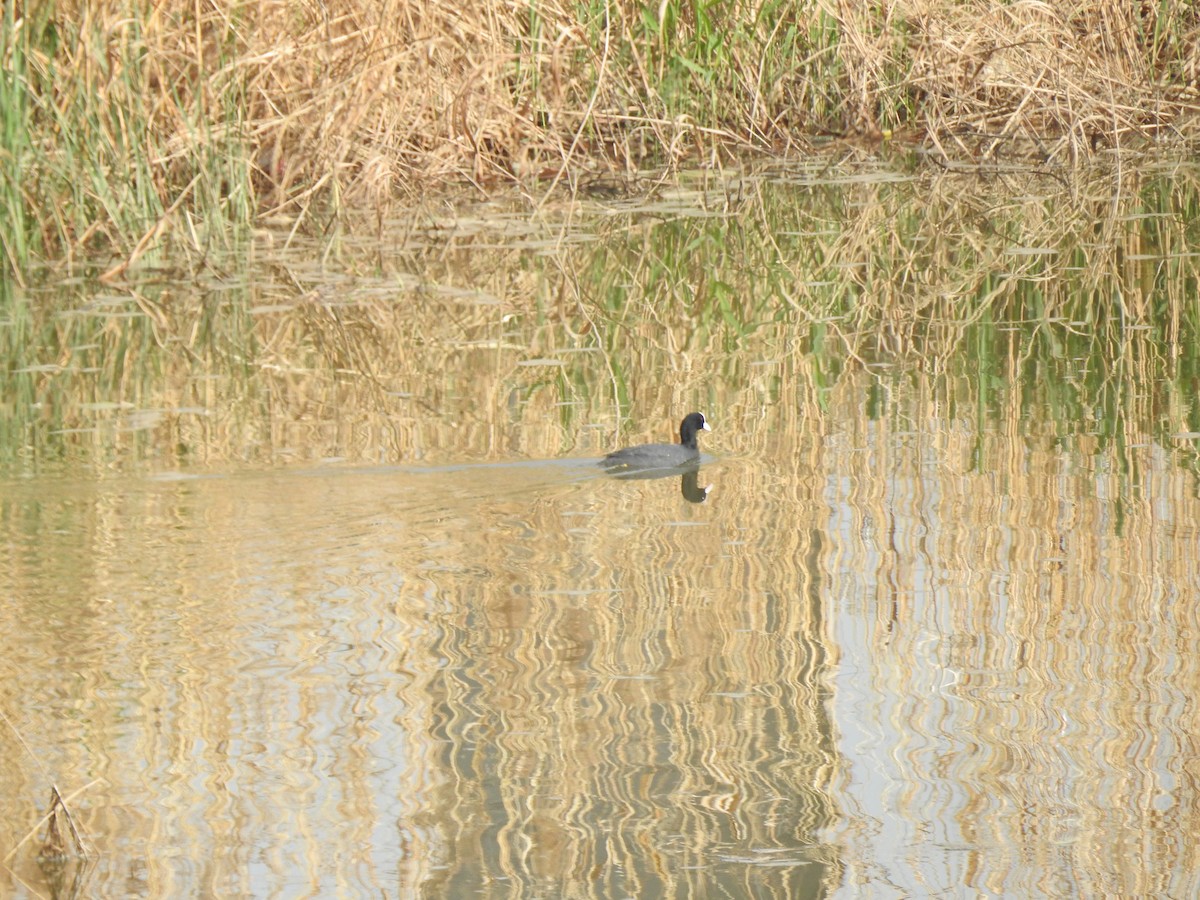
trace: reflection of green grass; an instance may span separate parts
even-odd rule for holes
[[[730,218],[676,218],[597,249],[588,270],[603,280],[586,291],[599,299],[607,326],[605,350],[626,385],[646,366],[627,349],[659,321],[677,349],[690,344],[699,360],[692,377],[708,385],[715,377],[710,359],[804,354],[803,376],[821,395],[848,366],[910,367],[968,374],[977,381],[979,415],[998,415],[1003,401],[1020,398],[1023,407],[1046,409],[1063,434],[1094,427],[1103,441],[1136,428],[1160,436],[1193,426],[1177,419],[1154,421],[1145,386],[1174,395],[1155,401],[1195,419],[1192,380],[1200,331],[1196,304],[1195,214],[1199,185],[1193,173],[1127,185],[1125,199],[1112,206],[1111,183],[1077,184],[1078,197],[1050,194],[1034,201],[1013,198],[1046,192],[1035,180],[991,186],[960,177],[918,184],[876,184],[765,190],[756,196],[762,207]],[[659,409],[665,400],[646,401],[644,385],[639,396],[626,389],[620,403]],[[659,347],[659,372],[668,351]],[[1132,247],[1148,259],[1131,258]]]
[[[1108,177],[1055,194],[1036,180],[992,184],[958,177],[923,182],[757,183],[672,198],[672,211],[610,213],[592,220],[590,242],[506,249],[484,227],[471,237],[431,234],[426,249],[386,255],[342,247],[342,263],[370,274],[331,291],[304,264],[312,249],[272,260],[273,271],[236,271],[226,287],[188,293],[149,285],[99,301],[79,283],[59,293],[1,288],[7,323],[0,330],[0,380],[7,406],[0,456],[9,466],[22,459],[269,461],[329,456],[361,459],[450,456],[558,455],[578,449],[584,423],[612,424],[623,414],[654,434],[686,407],[754,410],[759,420],[775,407],[802,407],[815,416],[850,374],[868,372],[883,389],[896,373],[921,373],[937,391],[945,378],[969,379],[973,388],[944,398],[973,417],[1012,415],[1053,423],[1058,436],[1088,430],[1104,443],[1200,430],[1195,404],[1200,339],[1195,216],[1200,180],[1177,172],[1169,178],[1128,179],[1114,201]],[[390,265],[426,278],[419,289],[400,287],[385,272]],[[483,421],[520,429],[519,449],[501,440]],[[558,360],[562,365],[520,365],[534,359]],[[138,419],[144,410],[166,410],[158,418]]]

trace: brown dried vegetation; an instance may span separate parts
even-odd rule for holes
[[[0,201],[12,214],[0,240],[16,271],[33,255],[68,255],[91,245],[132,258],[181,220],[199,232],[276,215],[302,220],[315,209],[384,211],[398,197],[410,202],[437,188],[522,186],[535,203],[559,185],[582,189],[598,180],[620,187],[646,168],[725,164],[751,153],[795,154],[833,137],[850,139],[855,153],[900,147],[954,166],[1006,159],[1068,165],[1107,149],[1144,149],[1153,142],[1196,138],[1198,13],[1190,6],[1086,0],[1072,3],[905,0],[866,5],[834,0],[768,0],[643,4],[625,0],[446,2],[435,0],[336,0],[320,3],[109,0],[9,6],[0,51],[10,76],[0,86],[4,167]]]

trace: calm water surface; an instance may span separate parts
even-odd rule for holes
[[[1160,171],[1085,215],[1079,197],[1035,200],[1002,184],[982,229],[978,203],[930,237],[936,199],[963,188],[896,178],[810,183],[801,175],[763,179],[724,206],[699,187],[646,209],[584,210],[568,241],[549,241],[558,225],[459,227],[460,240],[412,230],[395,272],[350,248],[320,273],[288,261],[288,277],[156,282],[122,294],[80,283],[11,297],[2,331],[9,425],[0,442],[0,749],[0,893],[11,896],[434,897],[1196,896],[1200,545],[1197,439],[1192,181]],[[599,473],[594,459],[620,443],[666,439],[693,407],[714,425],[697,479],[618,480]],[[93,854],[90,864],[40,865],[38,822],[57,784]]]

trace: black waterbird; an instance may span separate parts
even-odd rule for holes
[[[697,442],[698,431],[711,431],[702,412],[691,412],[680,423],[680,440],[679,444],[661,443],[645,444],[622,449],[605,456],[600,464],[611,471],[635,469],[668,469],[695,465],[699,460],[700,454]]]

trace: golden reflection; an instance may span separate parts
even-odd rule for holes
[[[95,780],[73,808],[100,855],[84,895],[767,896],[1196,894],[1196,814],[1197,536],[1194,273],[1188,191],[1159,198],[1161,218],[1128,219],[1155,183],[1125,181],[1106,207],[1090,182],[1063,214],[1037,179],[956,199],[963,180],[834,186],[801,179],[789,194],[747,193],[754,242],[709,215],[663,219],[616,215],[590,223],[603,242],[499,248],[483,233],[362,261],[342,247],[350,275],[340,280],[284,257],[282,277],[177,298],[68,296],[67,308],[16,296],[0,336],[7,359],[0,513],[0,702],[11,725],[0,727],[0,847],[17,846],[55,783],[64,795]],[[617,438],[652,439],[687,408],[704,408],[714,428],[698,471],[652,480],[608,478],[595,463]],[[31,894],[45,884],[31,854],[19,848],[0,875],[0,893]],[[956,240],[934,240],[925,222],[940,222]]]
[[[1197,824],[1197,798],[1190,760],[1196,752],[1191,702],[1200,674],[1190,647],[1199,635],[1197,617],[1181,599],[1197,579],[1191,545],[1199,531],[1193,474],[1178,469],[1148,437],[1103,449],[1085,437],[1064,447],[1047,428],[1011,415],[1003,428],[981,434],[922,401],[920,383],[898,394],[889,413],[847,429],[838,456],[848,467],[832,499],[831,546],[826,560],[835,588],[836,643],[855,666],[838,675],[833,717],[851,735],[840,742],[854,786],[844,798],[856,812],[839,830],[852,858],[888,858],[887,880],[907,892],[940,893],[963,884],[1008,895],[1054,892],[1176,896],[1194,892],[1195,853],[1179,838]],[[963,870],[948,877],[933,864],[950,847],[962,847]],[[848,424],[858,400],[833,408]],[[894,422],[922,421],[919,431],[896,431]],[[946,385],[945,394],[970,384]]]

